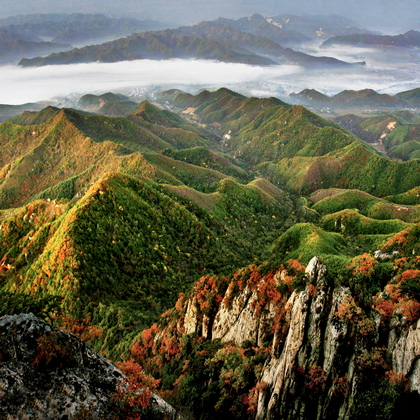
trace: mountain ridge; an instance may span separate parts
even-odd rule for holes
[[[31,306],[66,328],[86,337],[95,350],[115,361],[121,360],[142,377],[154,378],[152,388],[166,397],[183,415],[204,420],[217,417],[251,419],[275,416],[310,418],[364,418],[382,414],[385,400],[388,412],[401,414],[402,409],[418,402],[416,339],[420,311],[419,272],[419,161],[397,162],[387,159],[334,122],[325,120],[300,105],[289,105],[276,98],[249,98],[225,88],[192,95],[173,89],[155,97],[165,108],[144,101],[125,117],[109,117],[71,109],[47,108],[37,114],[24,114],[0,125],[0,309],[14,312]],[[107,94],[85,98],[87,104],[125,99]],[[405,111],[397,115],[399,124],[416,122],[416,117]],[[12,296],[6,306],[1,303]]]

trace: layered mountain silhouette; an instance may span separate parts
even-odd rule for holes
[[[0,63],[6,63],[12,61],[18,61],[22,56],[33,57],[41,54],[45,55],[56,52],[68,50],[72,48],[70,44],[66,44],[53,42],[46,42],[42,41],[38,38],[33,38],[26,35],[17,34],[11,31],[1,28],[0,29]]]
[[[283,46],[295,46],[300,45],[311,40],[312,38],[303,34],[297,29],[289,29],[284,21],[288,19],[279,19],[281,23],[277,22],[271,18],[266,18],[259,14],[254,14],[251,16],[238,19],[237,20],[222,18],[215,20],[214,23],[224,23],[239,30],[250,33],[256,36],[268,38]]]
[[[162,29],[167,26],[160,22],[148,20],[141,21],[136,19],[126,18],[114,18],[106,16],[102,14],[89,14],[75,13],[70,15],[56,14],[46,14],[18,16],[0,20],[0,27],[19,36],[24,36],[32,38],[49,38],[53,43],[72,44],[85,44],[89,42],[119,38],[137,32],[156,29]]]
[[[308,106],[323,107],[327,106],[333,108],[349,108],[353,107],[360,108],[403,108],[411,105],[415,105],[415,92],[413,92],[413,102],[409,97],[410,94],[401,93],[394,96],[387,94],[382,94],[377,92],[372,89],[354,90],[346,90],[338,93],[332,96],[328,96],[314,89],[305,89],[298,93],[293,93],[289,95],[293,102]]]
[[[389,35],[359,34],[355,34],[340,36],[336,36],[324,41],[323,46],[327,46],[337,44],[345,44],[357,46],[393,47],[417,48],[420,44],[420,32],[411,30],[403,34],[393,36]]]
[[[85,94],[77,101],[77,106],[84,110],[110,116],[127,116],[138,107],[138,103],[134,102],[124,95],[109,92],[101,95]]]
[[[366,34],[371,34],[372,32],[363,28],[355,22],[341,16],[327,15],[315,15],[301,16],[288,14],[280,15],[268,18],[258,14],[253,14],[252,16],[242,18],[235,20],[231,19],[219,18],[215,22],[225,23],[234,28],[259,36],[266,37],[284,46],[298,46],[313,40],[331,38],[329,37],[348,35],[361,33]]]
[[[22,59],[19,64],[23,66],[39,66],[51,64],[64,64],[99,61],[104,62],[112,62],[145,58],[151,59],[191,58],[216,60],[227,62],[237,62],[256,65],[297,64],[306,67],[343,67],[350,66],[350,64],[328,57],[315,57],[287,48],[285,49],[275,42],[267,38],[254,35],[232,27],[219,20],[214,22],[203,22],[198,25],[170,30],[140,33],[99,45],[90,46],[48,56],[43,58],[27,59]]]

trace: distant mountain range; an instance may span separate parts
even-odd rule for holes
[[[156,21],[125,18],[111,18],[102,14],[87,14],[75,13],[70,15],[62,14],[35,14],[14,16],[0,20],[0,29],[3,33],[0,37],[0,63],[19,61],[22,66],[38,66],[54,64],[84,63],[97,61],[104,62],[112,62],[141,59],[198,58],[255,65],[296,64],[309,68],[326,66],[330,67],[345,66],[349,64],[329,57],[316,57],[293,50],[287,47],[297,48],[314,39],[324,39],[330,36],[357,33],[372,33],[355,22],[339,16],[312,16],[280,15],[270,18],[257,14],[235,20],[222,18],[192,26],[161,31],[171,25]],[[85,48],[72,49],[71,45],[77,45]],[[93,42],[99,44],[86,47]]]
[[[38,103],[26,103],[28,104],[14,105],[0,104],[0,122],[2,122],[12,117],[20,114],[25,111],[39,111],[46,106]]]
[[[411,30],[403,34],[393,36],[389,35],[378,35],[362,33],[362,34],[355,33],[350,35],[338,36],[333,37],[325,41],[322,45],[323,47],[336,44],[344,44],[356,46],[394,47],[399,47],[416,48],[420,46],[420,32]]]
[[[158,21],[146,20],[141,21],[136,19],[126,18],[113,18],[100,14],[87,14],[75,13],[68,15],[55,14],[37,15],[30,15],[18,17],[12,17],[0,20],[0,27],[19,36],[24,36],[32,38],[46,38],[57,43],[86,44],[86,43],[101,40],[109,40],[129,35],[133,33],[147,30],[162,29],[168,25]]]
[[[300,16],[287,14],[274,16],[270,18],[264,17],[260,14],[254,14],[249,17],[244,17],[236,20],[230,19],[220,18],[214,21],[214,23],[225,23],[230,26],[245,32],[251,33],[257,36],[269,38],[283,46],[298,46],[316,39],[324,39],[333,36],[360,33],[373,33],[367,29],[363,28],[355,22],[341,16],[329,16],[325,15],[309,16]]]
[[[73,48],[71,44],[80,44],[85,45],[92,42],[108,40],[117,38],[141,31],[166,27],[164,23],[153,21],[140,21],[135,19],[121,18],[110,18],[100,14],[73,14],[69,15],[55,14],[37,14],[12,17],[0,20],[0,63],[18,61],[23,57],[30,58],[69,50]]]
[[[214,22],[203,22],[198,25],[169,30],[140,33],[99,45],[90,46],[48,56],[43,58],[39,57],[34,59],[22,59],[19,64],[23,66],[39,66],[55,64],[64,64],[99,61],[104,62],[111,62],[140,59],[144,58],[151,59],[188,58],[208,59],[226,62],[233,62],[257,65],[296,64],[306,67],[341,67],[350,66],[350,64],[330,57],[316,57],[281,46],[271,39],[254,35],[232,27],[223,21],[219,20]]]
[[[364,109],[381,108],[416,108],[420,106],[420,89],[417,88],[412,90],[401,92],[393,96],[388,94],[381,94],[371,89],[365,89],[357,91],[353,90],[346,90],[332,96],[328,96],[314,89],[305,89],[298,93],[290,93],[290,98],[293,102],[308,106],[312,106],[318,108],[322,107],[341,108],[360,108]]]
[[[18,60],[23,56],[32,57],[42,54],[50,54],[56,52],[64,51],[72,48],[72,46],[68,44],[48,42],[44,42],[38,39],[33,40],[29,37],[24,35],[19,35],[4,29],[0,28],[0,64]]]

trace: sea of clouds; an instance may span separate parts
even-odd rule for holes
[[[203,60],[184,60],[180,59],[156,61],[152,60],[141,60],[112,63],[100,63],[78,64],[23,68],[15,65],[0,66],[0,78],[2,85],[0,92],[0,104],[19,104],[42,101],[54,101],[58,104],[63,103],[62,98],[70,96],[75,97],[88,93],[119,92],[132,95],[174,88],[178,88],[194,93],[204,88],[212,88],[227,87],[247,95],[264,96],[275,96],[286,99],[290,93],[300,91],[306,88],[316,89],[328,95],[332,95],[346,89],[358,90],[368,88],[392,94],[420,86],[420,72],[418,63],[390,63],[387,58],[381,59],[381,54],[372,49],[332,47],[327,49],[317,45],[309,47],[308,52],[317,55],[328,55],[350,62],[366,60],[366,65],[342,70],[306,70],[300,66],[286,65],[263,67]]]

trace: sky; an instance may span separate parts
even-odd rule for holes
[[[339,14],[355,20],[361,24],[380,27],[397,27],[401,24],[405,26],[418,22],[418,17],[420,13],[420,0],[414,0],[88,0],[21,0],[17,2],[13,0],[1,0],[0,17],[5,17],[18,14],[39,13],[70,13],[74,12],[89,13],[102,13],[142,19],[152,19],[183,24],[196,23],[202,20],[211,20],[220,16],[238,18],[254,13],[260,13],[266,16],[273,16],[280,13],[311,14]],[[395,16],[399,16],[396,24]]]

